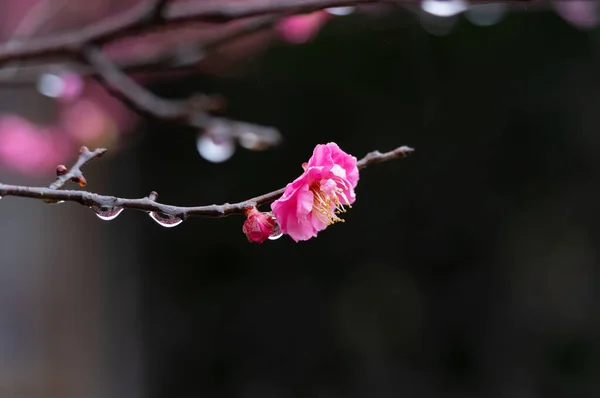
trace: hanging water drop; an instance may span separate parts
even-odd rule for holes
[[[230,136],[223,134],[211,134],[206,133],[198,135],[196,145],[198,153],[205,159],[213,163],[220,163],[229,159],[234,153],[236,148],[234,140]]]
[[[50,205],[55,205],[65,203],[65,201],[63,200],[45,200],[46,203]]]
[[[339,7],[331,7],[324,10],[330,14],[338,16],[345,16],[350,14],[355,11],[355,7],[351,6],[343,6]]]
[[[507,9],[507,5],[503,3],[491,3],[489,4],[484,4],[472,5],[469,9],[465,11],[465,15],[468,20],[475,25],[483,27],[491,26],[499,22],[503,17]]]
[[[421,25],[426,32],[430,34],[435,36],[442,37],[447,35],[451,32],[458,20],[457,15],[446,17],[440,17],[432,14],[426,13],[420,13],[420,19]]]
[[[157,212],[149,212],[149,216],[160,225],[167,228],[171,228],[176,226],[182,223],[183,219],[176,216],[169,215]]]
[[[283,235],[275,217],[273,216],[272,216],[275,221],[275,226],[273,232],[268,238],[270,240],[276,240],[282,237]],[[271,213],[270,213],[271,215],[273,214]]]
[[[463,0],[423,0],[421,4],[422,10],[432,15],[440,17],[450,17],[459,14],[467,9],[468,7],[467,3]]]
[[[109,221],[113,220],[119,216],[124,209],[120,207],[108,207],[104,206],[100,207],[96,206],[92,206],[91,208],[100,219],[105,221]]]
[[[46,73],[41,75],[36,84],[38,90],[42,95],[53,98],[59,97],[64,90],[64,83],[60,76],[54,74]]]

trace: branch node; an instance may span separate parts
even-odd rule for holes
[[[101,156],[106,152],[106,148],[99,148],[91,152],[86,146],[82,146],[79,151],[79,158],[69,171],[66,166],[62,165],[57,166],[56,171],[57,177],[56,181],[49,186],[49,189],[60,189],[67,181],[71,181],[77,183],[82,187],[87,186],[87,181],[83,175],[81,168],[82,167],[93,159]]]

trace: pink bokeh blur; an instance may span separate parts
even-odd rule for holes
[[[282,38],[291,43],[305,43],[314,38],[318,33],[321,28],[332,15],[324,11],[318,11],[308,14],[289,17],[284,19],[278,24],[277,29]]]

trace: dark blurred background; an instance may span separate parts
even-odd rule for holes
[[[22,199],[5,198],[0,205],[0,385],[9,397],[238,397],[242,398],[431,397],[599,397],[600,393],[600,279],[598,272],[600,172],[600,30],[578,30],[550,11],[509,13],[496,25],[478,28],[459,16],[449,35],[428,34],[415,14],[402,9],[382,16],[352,15],[328,23],[313,42],[298,46],[276,44],[248,60],[247,73],[236,77],[193,76],[152,86],[158,93],[175,98],[195,91],[220,92],[229,100],[228,117],[279,127],[286,141],[278,148],[263,152],[238,150],[228,162],[214,164],[199,158],[194,133],[158,122],[142,122],[143,138],[117,154],[86,167],[90,190],[137,198],[158,190],[162,202],[184,205],[235,202],[278,188],[295,178],[316,144],[333,141],[358,158],[374,149],[389,150],[404,144],[417,148],[411,158],[373,166],[361,172],[356,204],[345,216],[346,223],[334,225],[308,242],[295,243],[287,237],[259,245],[248,243],[241,230],[243,218],[191,219],[173,229],[162,228],[142,213],[126,212],[113,222],[102,222],[84,207],[67,204],[52,206]]]

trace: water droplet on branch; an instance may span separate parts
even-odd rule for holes
[[[283,235],[275,217],[273,216],[272,212],[268,213],[272,216],[275,221],[275,226],[273,232],[268,238],[270,240],[276,240],[282,237]]]
[[[236,148],[234,140],[229,136],[222,134],[215,135],[206,133],[199,135],[196,144],[198,153],[205,159],[214,163],[220,163],[229,159],[234,153]]]
[[[105,221],[109,221],[113,220],[119,216],[124,209],[120,207],[104,207],[92,206],[91,208],[99,218]]]
[[[49,200],[45,200],[45,204],[46,203],[50,205],[55,205],[65,203],[65,201],[63,200],[57,200],[47,199]]]
[[[440,17],[450,17],[458,14],[466,10],[468,7],[467,3],[463,0],[423,0],[421,3],[422,10],[430,14]]]
[[[355,7],[351,6],[342,6],[340,7],[334,7],[325,9],[325,11],[333,15],[339,16],[343,16],[351,14],[355,9]]]
[[[46,73],[41,75],[36,84],[38,90],[42,95],[53,98],[60,96],[64,89],[64,83],[62,79],[58,76],[54,74]]]
[[[160,225],[167,228],[171,228],[176,226],[182,223],[183,219],[176,216],[168,215],[163,213],[155,212],[149,212],[149,216]]]

